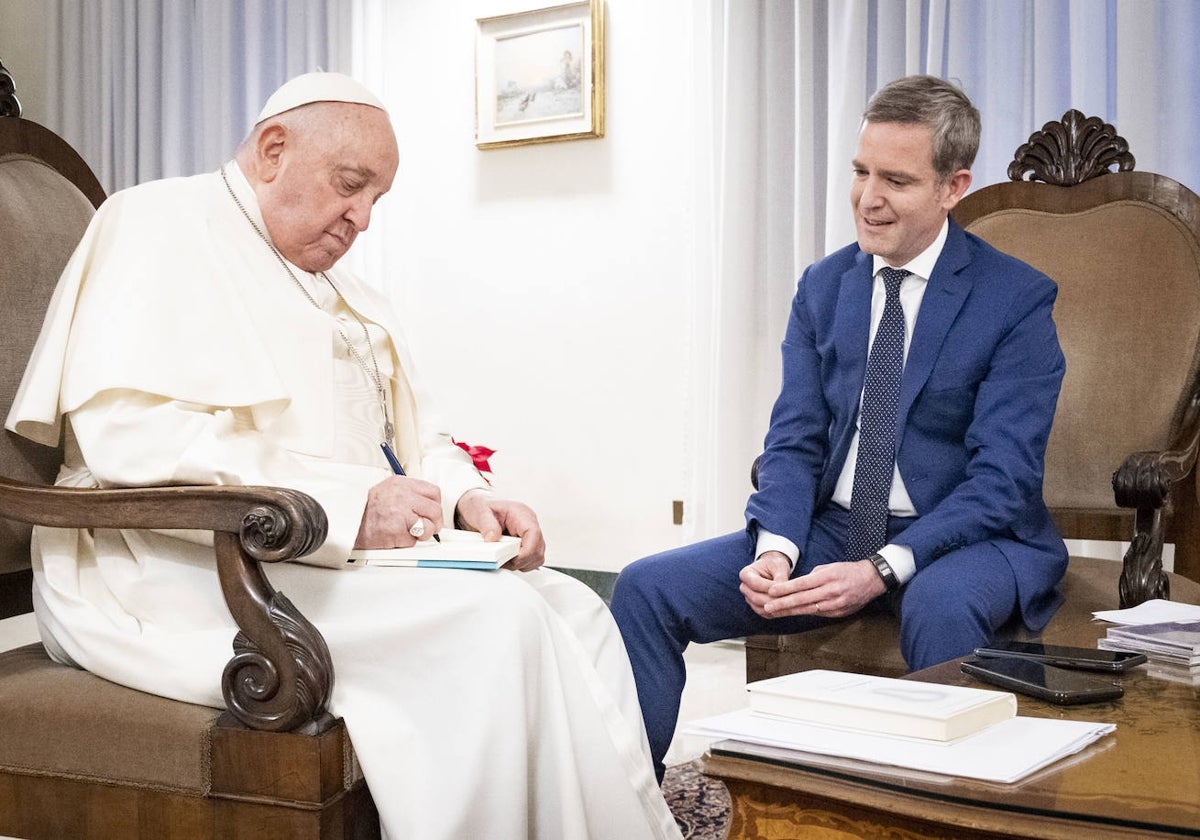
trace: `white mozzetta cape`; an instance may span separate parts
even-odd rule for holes
[[[154,182],[112,195],[101,207],[62,277],[6,425],[11,431],[52,446],[59,440],[63,415],[108,392],[137,392],[201,407],[220,422],[249,419],[253,437],[223,460],[207,450],[209,469],[185,458],[171,474],[151,476],[147,483],[282,484],[310,492],[324,505],[331,524],[327,543],[308,561],[342,568],[357,531],[368,489],[390,473],[380,452],[374,469],[355,467],[348,476],[331,460],[336,446],[330,320],[303,295],[231,199],[219,174]],[[386,299],[351,275],[337,269],[327,273],[359,316],[384,328],[392,338],[391,388],[398,455],[408,474],[434,482],[442,488],[445,521],[452,522],[454,505],[465,490],[486,486],[466,455],[441,428],[416,378],[403,335]],[[252,192],[234,164],[228,164],[230,179],[261,230],[265,230]],[[104,476],[89,462],[95,484],[128,483],[127,476]],[[79,466],[69,451],[67,469]]]

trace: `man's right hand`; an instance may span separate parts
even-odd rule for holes
[[[358,549],[395,548],[413,546],[418,540],[409,532],[419,517],[423,522],[425,540],[440,531],[443,525],[440,489],[430,482],[403,476],[390,476],[370,489],[355,545]]]
[[[740,572],[741,590],[747,602],[756,613],[765,618],[809,615],[827,618],[842,618],[857,613],[863,606],[886,592],[886,587],[871,560],[837,562],[820,565],[805,574],[791,578],[787,557],[779,552],[766,552]]]
[[[740,572],[741,585],[740,590],[749,606],[758,614],[766,618],[777,617],[766,610],[766,605],[774,599],[769,592],[774,584],[788,580],[791,573],[791,564],[786,555],[778,551],[766,551]]]

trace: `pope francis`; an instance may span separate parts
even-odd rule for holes
[[[396,175],[399,151],[387,114],[373,93],[339,73],[312,73],[293,79],[272,95],[234,158],[212,174],[150,182],[115,194],[100,208],[61,279],[6,426],[37,441],[66,444],[59,485],[101,487],[189,484],[273,485],[299,489],[318,499],[329,517],[329,538],[306,562],[268,567],[269,579],[322,631],[332,655],[336,677],[329,711],[344,718],[388,838],[667,838],[680,836],[654,779],[627,655],[604,603],[580,583],[542,567],[544,545],[537,519],[528,506],[496,497],[438,423],[386,300],[338,265]],[[40,528],[34,534],[35,608],[43,641],[54,658],[140,690],[219,708],[221,676],[237,629],[221,597],[212,554],[202,535],[178,532],[86,531]],[[494,538],[505,532],[521,538],[520,554],[499,573],[345,566],[351,549],[408,546],[454,523]]]

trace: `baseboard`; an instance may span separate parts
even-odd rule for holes
[[[611,598],[617,577],[615,572],[580,569],[553,567],[557,571],[575,578],[586,584],[602,598],[606,604],[611,603]]]

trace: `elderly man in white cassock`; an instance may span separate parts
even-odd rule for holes
[[[315,496],[329,516],[328,539],[305,563],[272,565],[268,576],[322,632],[332,654],[336,677],[329,709],[344,718],[389,838],[663,838],[679,836],[652,772],[632,676],[621,639],[602,601],[579,582],[542,567],[544,544],[537,518],[526,505],[496,497],[437,421],[386,299],[337,265],[391,185],[399,163],[396,140],[381,102],[361,85],[340,74],[313,73],[289,81],[270,98],[235,158],[211,174],[148,183],[115,194],[101,207],[64,273],[7,425],[18,433],[52,445],[65,435],[64,486],[101,487],[188,484],[283,485]],[[222,706],[221,677],[236,628],[220,594],[210,545],[189,533],[41,529],[34,537],[35,605],[42,639],[53,657],[130,687],[194,703]],[[346,566],[351,549],[407,546],[455,521],[494,540],[503,532],[520,537],[520,554],[500,573]],[[383,450],[397,458],[405,475],[394,474]]]

